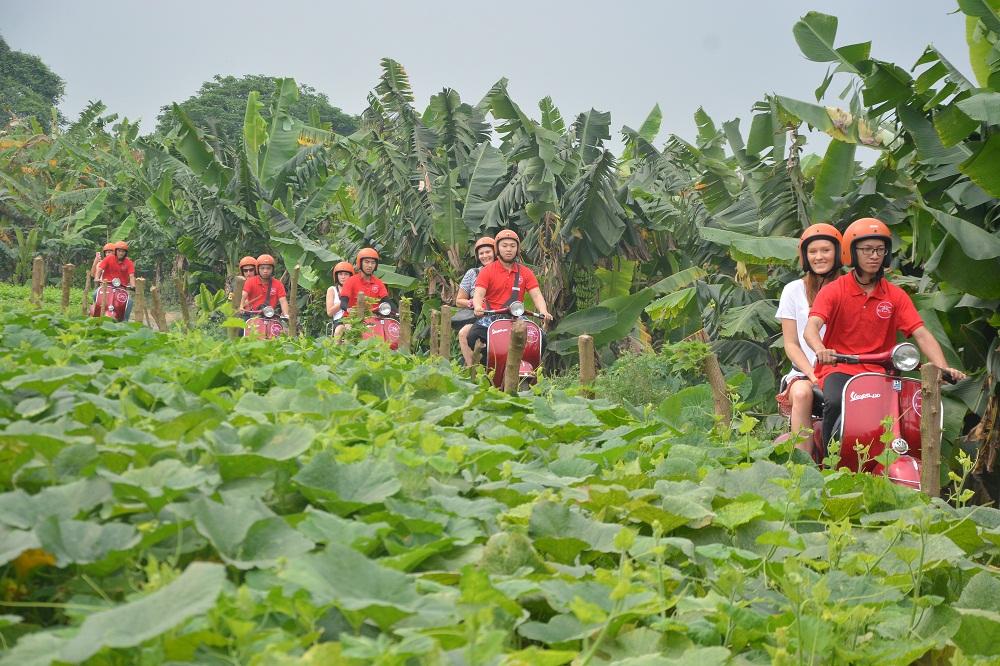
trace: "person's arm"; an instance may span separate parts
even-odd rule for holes
[[[484,315],[485,310],[484,303],[486,288],[478,285],[475,288],[473,296],[473,309],[475,314],[480,317]]]
[[[279,305],[281,309],[282,314],[286,316],[286,317],[290,315],[290,310],[288,302],[286,296],[279,296]]]
[[[546,321],[550,321],[554,318],[552,316],[548,311],[547,306],[543,295],[539,287],[536,286],[528,291],[528,294],[531,298],[534,305],[543,316]]]
[[[818,380],[814,372],[814,368],[799,343],[798,337],[797,324],[794,319],[782,319],[781,324],[785,353],[795,368],[805,375],[810,382],[817,384]]]
[[[249,296],[244,286],[242,293],[240,304],[239,307],[239,312],[245,312],[248,305]]]
[[[817,360],[822,363],[829,365],[837,363],[834,356],[837,352],[831,349],[825,349],[819,332],[825,321],[820,317],[813,315],[808,318],[806,328],[803,335],[806,342],[817,355]]]
[[[941,346],[925,326],[921,326],[912,332],[913,339],[921,351],[927,358],[929,362],[951,375],[954,381],[958,381],[966,378],[966,374],[959,370],[949,367]]]
[[[341,305],[340,298],[333,298],[337,290],[333,286],[327,289],[326,298],[326,310],[329,317],[332,317],[341,311]]]
[[[133,288],[135,287],[135,280],[134,263],[129,274],[129,286]]]
[[[464,288],[460,288],[457,295],[456,300],[456,306],[461,308],[465,308],[472,307],[473,303],[472,299],[468,293]]]

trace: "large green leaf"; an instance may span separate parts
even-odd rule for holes
[[[599,159],[588,165],[579,178],[564,195],[565,214],[561,237],[571,246],[571,254],[584,264],[594,264],[598,258],[612,256],[625,230],[625,211],[617,200],[615,191],[616,161],[610,151],[604,150]]]
[[[651,286],[651,289],[658,294],[669,293],[688,286],[708,275],[707,271],[699,266],[693,266],[677,272],[659,281]]]
[[[697,230],[703,239],[718,244],[729,249],[735,259],[760,264],[768,264],[776,262],[794,262],[798,257],[798,239],[786,237],[758,237],[726,230],[706,227],[702,227]]]
[[[963,251],[971,258],[977,260],[988,260],[1000,257],[1000,237],[972,223],[939,210],[925,206],[925,208],[933,217],[939,223],[959,242]]]
[[[845,193],[852,182],[855,170],[855,158],[856,144],[833,140],[829,144],[814,185],[811,216],[816,221],[830,221],[834,219],[835,213],[839,206],[834,199],[841,196]]]
[[[612,270],[601,267],[596,268],[595,274],[600,284],[598,296],[600,300],[627,295],[631,290],[634,275],[638,262],[624,259],[618,259],[613,262]]]
[[[818,62],[836,62],[843,71],[858,73],[858,65],[869,57],[870,42],[846,46],[838,49],[834,47],[838,21],[837,17],[813,11],[808,13],[793,26],[793,35],[800,49],[807,59]]]
[[[246,162],[250,171],[255,177],[260,178],[260,155],[261,149],[266,143],[268,138],[267,129],[267,124],[260,112],[264,105],[260,101],[260,93],[256,91],[251,91],[248,96],[243,129],[244,147]]]
[[[995,197],[1000,197],[1000,171],[997,167],[1000,162],[1000,135],[994,133],[990,135],[986,142],[981,144],[973,155],[959,166],[960,171],[966,175],[986,192]]]
[[[586,334],[592,336],[613,326],[618,322],[618,316],[616,312],[606,307],[597,306],[571,313],[561,320],[556,328],[552,331],[552,335],[577,335]]]
[[[195,523],[199,532],[211,541],[220,556],[229,564],[240,569],[272,566],[281,558],[294,557],[313,549],[314,543],[291,528],[283,519],[275,514],[257,499],[233,497],[221,504],[204,497],[200,497],[192,506]]]
[[[487,142],[483,142],[470,154],[468,166],[468,182],[463,199],[462,208],[462,217],[468,229],[478,233],[482,228],[483,219],[491,202],[489,195],[494,185],[506,171],[506,164],[500,151]]]
[[[267,142],[263,146],[263,153],[260,158],[258,176],[262,186],[267,191],[272,191],[278,176],[282,171],[286,163],[293,158],[300,148],[298,141],[302,123],[290,115],[291,106],[298,100],[298,88],[293,78],[285,78],[277,80],[271,108],[271,124],[267,134]]]
[[[307,496],[314,498],[320,503],[340,512],[350,512],[367,505],[381,502],[397,493],[402,485],[389,464],[369,458],[352,464],[339,464],[331,451],[324,451],[313,458],[293,479],[302,489]]]
[[[218,160],[213,149],[205,139],[202,133],[179,105],[174,103],[172,107],[173,114],[180,124],[181,130],[178,136],[177,148],[192,171],[207,186],[217,191],[222,189],[228,182],[230,177],[229,170]]]
[[[611,117],[609,112],[601,112],[591,109],[590,111],[579,114],[573,127],[577,142],[577,151],[582,164],[589,164],[600,158],[603,152],[604,142],[610,139],[610,127]]]
[[[775,319],[776,305],[772,300],[763,299],[741,306],[727,308],[720,316],[720,336],[726,338],[748,338],[752,340],[763,341],[768,339],[778,328],[778,324]]]

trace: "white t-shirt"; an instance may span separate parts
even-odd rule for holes
[[[796,324],[797,334],[800,347],[811,364],[815,367],[816,359],[816,354],[805,341],[803,336],[810,310],[807,298],[804,279],[797,279],[786,285],[781,294],[775,317],[779,320],[794,320]],[[794,368],[783,378],[787,381],[795,377],[801,377],[805,374]],[[823,325],[820,330],[820,338],[824,337],[826,325]]]
[[[339,290],[336,286],[332,286],[328,288],[328,294],[331,290],[333,293],[333,297],[334,303],[338,303],[340,299]],[[340,309],[331,319],[335,322],[341,320],[344,315],[344,310]]]

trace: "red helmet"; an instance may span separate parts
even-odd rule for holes
[[[114,244],[114,246],[115,250],[122,249],[126,251],[127,252],[129,248],[129,246],[127,242],[123,241],[119,241]]]
[[[854,266],[857,262],[857,253],[855,247],[856,242],[870,238],[877,238],[885,241],[887,251],[883,259],[882,268],[888,268],[891,262],[892,238],[891,232],[886,224],[877,218],[861,218],[851,223],[845,231],[843,236],[842,257],[842,263],[846,266]]]
[[[262,265],[270,265],[273,269],[276,264],[275,259],[271,255],[267,254],[263,254],[258,257],[256,261],[259,268]]]
[[[366,258],[374,259],[378,264],[380,257],[378,253],[375,249],[370,247],[366,247],[358,252],[356,262],[358,267],[360,268],[362,260]]]
[[[350,262],[342,261],[336,264],[333,268],[331,272],[332,276],[336,279],[337,274],[342,272],[346,272],[352,275],[355,273],[353,265]]]
[[[841,250],[843,243],[843,238],[840,232],[833,225],[826,223],[818,223],[810,226],[801,234],[798,246],[800,263],[801,268],[806,271],[811,271],[807,257],[807,249],[810,242],[821,239],[831,241],[834,245],[834,265],[830,272],[838,271],[842,264]]]
[[[506,229],[499,231],[495,238],[495,241],[498,245],[501,240],[508,239],[514,239],[519,245],[520,239],[516,232],[510,229]]]
[[[103,251],[113,251],[115,248],[116,243],[111,242],[107,242],[103,247]]]
[[[257,267],[258,263],[257,259],[251,256],[245,256],[240,260],[239,265],[240,270],[247,266]]]
[[[495,253],[496,247],[496,243],[493,238],[489,237],[483,237],[476,241],[474,248],[474,255],[478,257],[478,250],[482,247],[487,246],[493,248]]]

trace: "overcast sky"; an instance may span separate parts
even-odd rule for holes
[[[381,2],[358,0],[350,3],[238,0],[3,1],[0,32],[12,48],[38,55],[67,82],[62,111],[73,119],[89,100],[102,99],[112,112],[143,121],[144,131],[153,128],[160,106],[188,98],[212,75],[257,73],[293,77],[327,94],[333,105],[352,113],[360,112],[379,75],[379,59],[388,56],[401,62],[409,73],[420,110],[442,87],[454,87],[466,102],[476,103],[499,77],[508,77],[513,98],[535,118],[538,100],[549,94],[567,119],[591,107],[612,112],[612,135],[617,136],[622,124],[638,127],[656,102],[665,116],[658,144],[670,132],[690,139],[696,129],[691,116],[700,105],[719,123],[735,117],[749,118],[751,105],[769,91],[811,101],[827,65],[804,60],[792,36],[792,25],[812,9],[839,16],[838,46],[871,39],[873,56],[910,68],[930,42],[965,72],[971,71],[964,39],[964,17],[957,13],[955,0],[811,0],[594,2],[590,0],[546,0]],[[848,79],[830,87],[831,95],[840,93]]]

